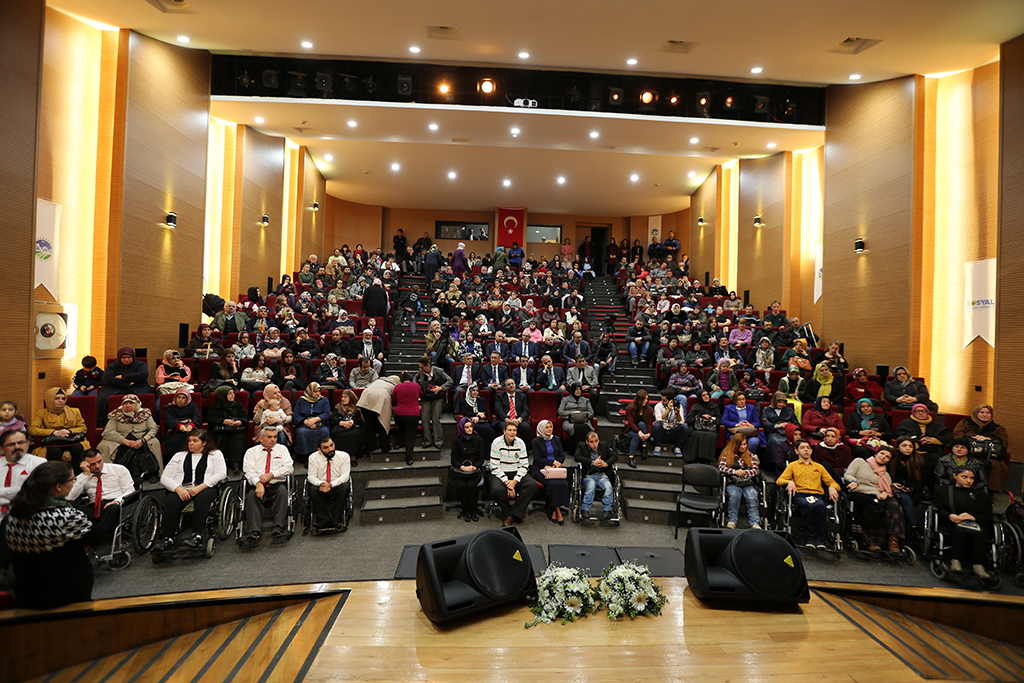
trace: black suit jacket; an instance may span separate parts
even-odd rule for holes
[[[493,383],[502,384],[508,377],[508,371],[505,365],[499,365],[497,369],[497,376],[495,376],[493,367],[489,362],[481,367],[478,376],[478,381],[485,385],[489,385]]]
[[[457,364],[452,367],[452,378],[455,385],[459,386],[471,384],[477,382],[479,379],[479,365],[475,364],[470,366],[470,376],[468,381],[463,381],[463,379],[465,364]]]
[[[542,390],[549,390],[549,379],[547,370],[540,369],[536,373],[536,381],[535,388]],[[556,390],[565,383],[564,372],[559,366],[552,366],[552,372],[554,376],[554,390]]]
[[[495,398],[495,414],[497,419],[496,423],[502,423],[509,417],[509,400],[507,392],[501,391]],[[515,395],[515,401],[516,417],[525,421],[529,419],[528,403],[525,396],[518,392]]]
[[[529,368],[524,369],[517,366],[512,372],[511,378],[515,381],[517,389],[521,388],[522,384],[522,376],[525,371],[526,374],[526,384],[529,388],[533,388],[535,379],[535,371]]]

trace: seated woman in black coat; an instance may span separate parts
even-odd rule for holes
[[[135,358],[135,350],[131,347],[125,346],[118,350],[116,359],[108,364],[102,376],[103,387],[99,391],[97,401],[97,412],[102,422],[107,412],[107,405],[110,397],[114,395],[141,394],[149,394],[154,392],[148,383],[148,377],[149,371],[146,362]]]
[[[964,564],[971,564],[975,575],[981,579],[990,579],[985,567],[992,536],[992,507],[986,492],[973,489],[975,474],[969,467],[961,466],[954,469],[955,486],[942,486],[936,490],[934,501],[939,511],[939,527],[951,540],[950,570],[962,574]],[[960,526],[964,522],[973,522],[981,529],[973,531]]]
[[[851,448],[854,456],[866,460],[874,454],[882,444],[891,440],[892,436],[892,430],[884,415],[880,410],[876,410],[873,403],[870,399],[861,399],[856,406],[856,410],[847,417],[845,424],[847,442]]]
[[[454,490],[456,498],[462,503],[459,518],[467,522],[479,520],[482,514],[478,506],[479,498],[479,486],[482,479],[482,470],[485,460],[489,457],[490,442],[483,439],[475,430],[476,424],[467,417],[460,417],[457,424],[457,434],[452,444],[451,460],[453,465],[449,471],[449,486]]]
[[[693,368],[709,368],[713,366],[713,362],[710,356],[703,348],[701,342],[695,340],[692,344],[688,345],[687,350],[684,352],[683,361],[686,367]]]
[[[334,406],[329,417],[330,435],[336,444],[345,444],[345,450],[350,454],[350,465],[354,467],[358,465],[358,458],[364,455],[369,457],[370,433],[366,428],[362,413],[357,406],[357,398],[355,392],[350,389],[345,389],[342,393],[338,403]]]
[[[883,393],[884,400],[897,408],[904,409],[911,409],[914,404],[924,404],[930,412],[938,412],[938,406],[930,400],[929,391],[924,383],[912,378],[905,366],[897,366],[894,371],[894,379],[886,382]]]
[[[215,391],[215,401],[208,411],[208,423],[217,447],[222,452],[228,467],[235,471],[240,471],[246,447],[248,409],[235,399],[235,390],[229,386],[220,386]]]
[[[538,484],[547,490],[547,502],[551,521],[560,525],[565,524],[561,509],[570,505],[568,482],[564,470],[564,455],[560,438],[554,436],[554,424],[548,420],[541,420],[537,427],[536,436],[532,444],[533,462],[530,473]],[[556,470],[563,470],[561,478],[555,476]]]
[[[202,421],[198,406],[191,402],[191,394],[185,389],[179,389],[175,394],[172,402],[164,406],[162,413],[162,424],[164,431],[162,442],[165,452],[165,463],[178,452],[184,451],[188,435],[201,427]]]
[[[484,398],[480,397],[480,390],[476,384],[471,384],[464,396],[459,402],[457,417],[466,417],[473,421],[475,433],[479,434],[488,448],[494,439],[494,431],[490,424],[489,412]]]
[[[967,438],[956,438],[951,442],[951,453],[941,456],[936,464],[934,474],[936,486],[954,485],[953,474],[958,467],[969,467],[974,474],[974,482],[971,488],[976,491],[987,493],[988,485],[986,467],[981,461],[971,456],[969,449],[971,444]]]
[[[284,391],[290,390],[305,391],[307,384],[305,377],[304,362],[300,363],[296,362],[294,351],[288,349],[283,352],[281,359],[275,372],[273,382]]]
[[[923,467],[926,487],[931,488],[935,485],[934,476],[936,462],[944,453],[945,447],[950,444],[952,437],[950,430],[940,421],[928,413],[927,407],[923,404],[918,403],[913,406],[911,416],[902,421],[896,428],[896,437],[909,436],[915,440],[915,449],[923,458]]]

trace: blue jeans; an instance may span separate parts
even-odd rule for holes
[[[613,502],[612,486],[608,475],[604,473],[596,473],[584,476],[583,482],[584,488],[584,494],[582,504],[582,508],[585,513],[589,511],[593,503],[597,486],[599,486],[603,489],[602,502],[604,511],[611,511]]]
[[[681,449],[689,435],[690,431],[689,427],[685,424],[681,424],[667,430],[663,426],[661,422],[656,422],[653,427],[652,432],[652,439],[655,445],[664,445],[666,442],[674,444],[674,447]]]
[[[794,504],[800,511],[802,532],[806,543],[824,544],[826,540],[827,508],[824,495],[801,493],[797,492],[793,498]],[[807,500],[809,496],[815,499],[813,503]]]
[[[913,502],[908,494],[900,492],[893,491],[893,496],[900,505],[903,510],[907,525],[916,528],[917,522],[916,513]]]
[[[628,456],[633,458],[641,440],[638,432],[630,430],[631,431],[627,431],[627,435],[631,437]],[[639,422],[638,426],[642,433],[648,433],[646,425],[644,422]]]
[[[726,486],[727,500],[727,522],[737,523],[741,498],[746,501],[747,517],[751,525],[760,524],[760,519],[758,505],[758,492],[757,487],[751,485],[742,487],[732,484]]]
[[[84,391],[80,389],[76,389],[69,395],[74,396],[90,396],[90,395],[94,396],[98,394],[99,389],[97,388],[90,391]]]
[[[633,361],[637,362],[640,356],[646,358],[649,351],[650,342],[644,342],[641,347],[634,341],[630,341],[628,345],[628,349]]]

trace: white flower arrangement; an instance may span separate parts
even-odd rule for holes
[[[597,596],[607,610],[609,619],[614,620],[626,614],[633,620],[639,615],[648,614],[654,616],[660,615],[662,606],[667,602],[667,598],[651,577],[649,567],[639,566],[632,562],[627,562],[620,565],[612,565],[605,569],[596,589]]]
[[[538,597],[531,610],[535,616],[533,622],[526,623],[526,628],[542,623],[549,623],[560,618],[563,624],[596,612],[598,608],[595,601],[594,590],[584,572],[577,568],[568,568],[555,563],[548,566],[537,579]]]

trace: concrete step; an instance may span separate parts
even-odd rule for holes
[[[642,500],[650,500],[674,503],[680,491],[680,485],[663,482],[657,482],[622,479],[622,486],[623,497]]]
[[[378,451],[373,452],[370,457],[370,463],[380,464],[397,463],[405,464],[405,449],[393,449],[387,453],[382,453]],[[441,452],[438,448],[421,449],[418,442],[413,452],[413,462],[437,461],[441,460]]]
[[[675,502],[627,497],[624,495],[626,510],[626,519],[631,522],[658,524],[670,524],[675,515]]]
[[[420,497],[434,496],[440,499],[443,494],[443,486],[439,476],[418,476],[399,479],[376,479],[367,481],[363,491],[363,497],[364,503],[373,500],[380,500],[409,499]]]
[[[406,466],[403,460],[398,463],[375,464],[362,461],[359,467],[352,469],[352,478],[354,503],[357,508],[363,504],[365,496],[365,488],[371,482],[391,481],[400,481],[420,479],[427,477],[435,478],[442,482],[447,482],[447,472],[450,466],[447,457],[440,461],[417,461],[411,466]]]
[[[646,461],[638,461],[638,468],[629,468],[625,462],[626,458],[622,457],[619,463],[618,472],[624,483],[628,481],[640,481],[666,483],[681,487],[681,468],[650,463],[650,458]]]
[[[366,500],[361,507],[359,517],[359,524],[366,525],[394,523],[427,520],[440,520],[443,516],[443,506],[439,496],[424,496],[420,497]]]

